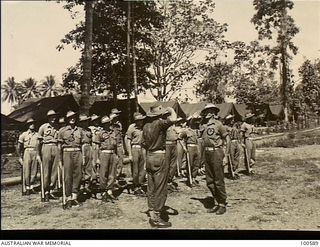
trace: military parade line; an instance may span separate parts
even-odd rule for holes
[[[88,116],[71,111],[67,112],[65,116],[60,116],[53,110],[47,111],[47,123],[42,125],[36,131],[36,122],[31,118],[27,120],[28,130],[19,135],[18,146],[19,162],[22,168],[22,195],[38,194],[34,187],[39,163],[40,173],[41,202],[48,203],[52,200],[58,200],[62,197],[62,207],[66,210],[81,206],[79,195],[84,196],[88,199],[97,199],[107,203],[114,203],[118,198],[116,191],[125,188],[129,189],[125,180],[124,165],[130,164],[133,183],[133,195],[147,198],[150,225],[155,228],[163,228],[170,227],[171,223],[162,219],[160,215],[165,205],[168,192],[179,191],[177,178],[185,177],[187,186],[194,187],[199,186],[198,176],[205,175],[207,185],[215,201],[215,206],[206,212],[221,215],[226,213],[227,196],[224,179],[224,165],[228,165],[228,174],[231,179],[239,179],[238,171],[241,153],[243,149],[245,167],[248,175],[253,173],[252,167],[255,163],[255,144],[253,140],[255,129],[252,123],[253,114],[249,113],[244,118],[242,122],[235,123],[233,114],[222,120],[218,117],[219,107],[209,102],[201,112],[197,112],[185,119],[179,118],[173,108],[164,108],[156,102],[145,115],[138,112],[134,113],[134,123],[129,126],[124,136],[119,117],[122,112],[115,108],[111,110],[110,115],[102,116],[94,115]]]

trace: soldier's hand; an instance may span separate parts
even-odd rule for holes
[[[242,143],[241,145],[244,149],[246,146],[246,145]]]
[[[228,164],[228,159],[226,155],[223,159],[223,163],[224,165]]]
[[[96,164],[100,164],[100,159],[97,159],[96,162]]]
[[[22,167],[23,165],[23,160],[20,156],[19,161],[19,163]]]
[[[131,155],[127,157],[131,160],[129,161],[133,161],[133,156]]]
[[[41,163],[39,162],[41,162],[41,158],[40,155],[37,155],[36,158],[37,162]]]

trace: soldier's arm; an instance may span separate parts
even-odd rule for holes
[[[43,126],[40,126],[38,133],[38,143],[36,151],[37,149],[37,157],[38,161],[40,159],[41,151],[43,143],[43,136],[44,132],[43,130]]]
[[[22,159],[23,155],[23,146],[24,138],[24,134],[22,133],[19,137],[18,143],[17,150],[19,157],[20,158]]]

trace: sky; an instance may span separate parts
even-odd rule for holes
[[[67,68],[75,64],[80,57],[80,53],[69,46],[60,52],[55,48],[60,42],[64,35],[74,28],[77,23],[84,19],[84,12],[80,9],[80,14],[76,19],[72,19],[68,11],[62,8],[62,4],[59,4],[54,1],[1,1],[1,84],[10,76],[14,76],[17,82],[21,81],[27,78],[32,77],[39,81],[43,80],[46,76],[52,74],[60,84],[62,80],[62,74],[66,72]],[[295,5],[293,10],[288,13],[294,18],[296,24],[300,29],[300,31],[293,40],[299,49],[298,55],[294,57],[291,65],[297,77],[296,71],[306,58],[313,60],[320,57],[320,0],[294,0]],[[229,24],[228,30],[225,36],[228,40],[233,41],[240,40],[245,42],[249,42],[257,38],[257,33],[253,25],[250,20],[254,13],[252,0],[215,0],[216,8],[214,15],[217,22]],[[12,110],[7,103],[2,103],[1,108],[2,113],[7,114]],[[139,96],[139,101],[155,101],[150,94]],[[184,85],[186,89],[182,91],[182,96],[185,92],[189,94],[193,89],[193,82]]]

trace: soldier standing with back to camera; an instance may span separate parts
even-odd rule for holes
[[[215,118],[219,111],[219,108],[213,104],[209,103],[211,104],[206,105],[203,111],[209,119],[207,123],[203,126],[202,135],[204,143],[206,164],[206,179],[207,185],[212,194],[213,197],[217,202],[219,204],[212,208],[207,211],[209,213],[215,213],[220,216],[226,212],[226,202],[227,196],[225,186],[224,177],[224,173],[223,164],[225,161],[223,146],[224,139],[226,142],[226,155],[228,155],[230,151],[230,139],[227,131],[220,121]]]
[[[68,111],[66,115],[66,119],[67,125],[59,132],[58,143],[58,148],[61,159],[59,162],[59,166],[64,170],[65,177],[64,178],[65,190],[65,194],[67,201],[64,209],[68,209],[74,206],[81,206],[78,200],[78,196],[81,178],[82,156],[81,149],[81,145],[83,140],[83,136],[82,129],[77,126],[77,114],[72,111]]]
[[[24,132],[19,136],[18,145],[18,153],[20,157],[19,159],[20,163],[23,167],[22,166],[24,177],[24,181],[21,182],[25,184],[26,188],[24,195],[36,194],[34,187],[36,177],[37,173],[37,163],[36,159],[38,140],[38,134],[35,130],[35,122],[31,117],[26,123],[28,126],[28,130]]]
[[[165,159],[165,151],[166,131],[176,120],[176,114],[172,108],[167,108],[170,114],[167,119],[161,119],[161,116],[166,113],[161,106],[155,105],[149,109],[151,110],[146,114],[149,120],[143,128],[143,138],[142,145],[146,151],[146,166],[148,185],[148,206],[150,214],[150,218],[149,222],[152,227],[163,228],[170,227],[172,224],[161,219],[160,214],[165,204],[167,197],[167,185],[169,166]]]
[[[47,114],[48,122],[40,126],[38,133],[39,143],[37,151],[37,159],[40,164],[41,160],[43,164],[43,172],[44,182],[43,186],[45,195],[44,196],[44,201],[49,203],[49,199],[58,199],[50,193],[53,189],[57,179],[58,153],[57,140],[58,142],[58,131],[56,128],[56,119],[57,115],[54,110],[49,110]],[[40,159],[42,155],[42,160]]]
[[[145,192],[143,191],[141,186],[145,183],[145,179],[146,173],[144,166],[145,165],[145,161],[143,153],[143,149],[141,145],[142,137],[142,129],[144,125],[144,121],[145,117],[140,113],[134,113],[134,123],[130,125],[128,129],[125,137],[129,158],[132,162],[132,173],[134,190],[134,194],[138,196],[144,196]]]

